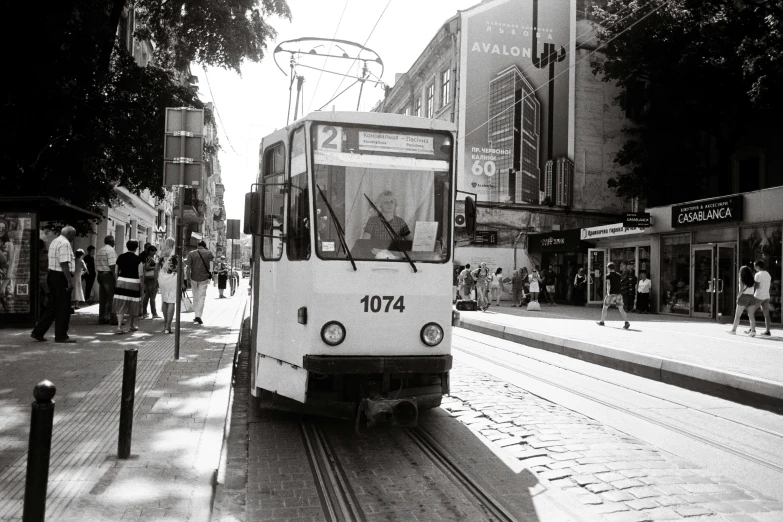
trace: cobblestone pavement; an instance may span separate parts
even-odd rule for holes
[[[741,487],[733,480],[704,469],[566,408],[542,399],[508,383],[455,361],[451,377],[451,396],[444,399],[442,407],[462,423],[508,455],[515,458],[549,484],[574,496],[591,513],[611,522],[694,519],[741,521],[783,521],[783,502]]]
[[[110,327],[97,325],[97,306],[80,310],[74,317],[70,334],[77,344],[36,343],[29,339],[29,330],[5,329],[0,344],[0,370],[4,378],[0,387],[0,520],[20,520],[23,495],[32,386],[46,377],[57,386],[46,517],[50,520],[206,520],[209,516],[213,476],[218,463],[230,381],[231,365],[246,294],[240,292],[231,300],[216,301],[216,290],[210,287],[203,328],[191,324],[192,316],[183,315],[180,360],[173,361],[174,336],[156,332],[163,324],[158,320],[141,321],[138,333],[114,336]],[[115,459],[124,348],[138,348],[138,360],[131,459],[119,461]]]

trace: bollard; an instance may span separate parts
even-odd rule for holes
[[[130,457],[133,417],[133,413],[135,394],[136,369],[137,365],[137,349],[133,348],[125,349],[124,360],[122,392],[118,444],[118,459],[126,459]]]
[[[45,510],[52,434],[54,407],[53,398],[56,392],[56,388],[50,381],[44,380],[35,386],[33,393],[36,400],[32,404],[32,411],[28,453],[27,470],[23,509],[23,522],[43,522],[45,518]]]

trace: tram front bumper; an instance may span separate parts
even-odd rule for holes
[[[448,372],[452,366],[452,355],[428,356],[331,356],[308,355],[304,356],[303,367],[306,371],[324,374],[403,374],[407,373],[424,374],[435,374]]]

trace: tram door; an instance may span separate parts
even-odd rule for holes
[[[588,251],[588,272],[587,277],[588,303],[602,303],[604,297],[606,286],[605,282],[606,266],[606,250],[590,248]]]

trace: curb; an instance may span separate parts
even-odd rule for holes
[[[632,352],[595,343],[561,337],[470,318],[461,317],[458,325],[462,328],[535,348],[541,349],[628,373],[740,403],[773,411],[779,413],[783,412],[783,383],[674,360]]]
[[[227,487],[227,481],[231,479],[228,475],[229,459],[229,445],[235,437],[231,430],[235,397],[235,391],[240,351],[249,333],[250,328],[245,323],[247,319],[248,305],[247,300],[242,310],[239,336],[232,357],[232,363],[231,382],[224,425],[219,465],[215,472],[212,495],[211,510],[209,520],[228,522],[237,522],[245,519],[240,516],[244,511],[243,503],[237,499],[232,488]],[[248,332],[245,331],[247,326]]]

